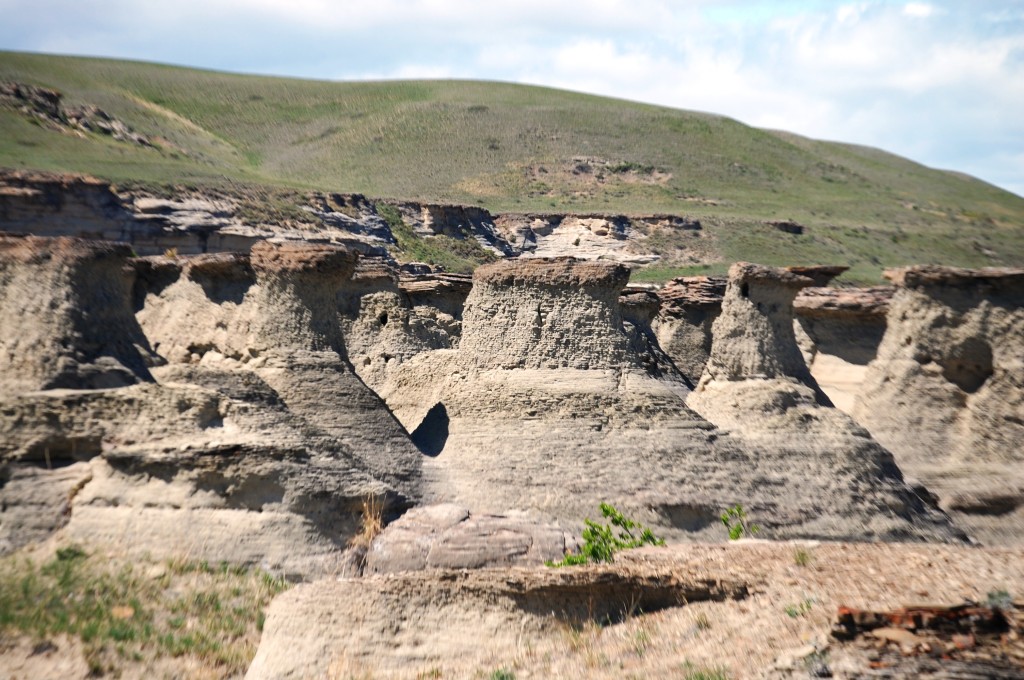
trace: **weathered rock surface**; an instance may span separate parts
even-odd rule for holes
[[[942,514],[921,504],[903,483],[891,458],[845,417],[831,409],[818,415],[818,431],[789,421],[776,403],[772,406],[779,439],[801,432],[846,449],[783,447],[777,439],[765,447],[760,439],[723,435],[685,406],[686,381],[668,365],[656,372],[637,350],[618,300],[628,272],[620,265],[585,261],[532,259],[486,265],[477,271],[463,317],[463,334],[458,349],[423,353],[404,362],[381,392],[428,458],[424,463],[425,495],[432,500],[455,502],[482,513],[502,513],[512,508],[539,512],[576,527],[604,501],[676,538],[716,534],[722,508],[739,503],[758,512],[768,533],[774,536],[951,539],[957,536]],[[791,361],[803,361],[793,339],[791,313],[772,327],[789,328]],[[793,391],[807,390],[815,407],[814,392],[794,380]],[[779,357],[765,357],[760,364],[782,366]],[[832,433],[832,413],[840,433]]]
[[[461,331],[462,306],[469,289],[468,277],[449,274],[400,275],[397,267],[383,258],[361,258],[351,278],[339,292],[338,304],[341,317],[341,326],[348,355],[359,377],[372,388],[379,389],[386,381],[391,371],[407,359],[423,351],[450,348],[456,345]]]
[[[712,340],[711,328],[720,311],[726,284],[726,278],[697,276],[677,278],[666,284],[658,293],[661,303],[661,309],[654,323],[654,329],[659,344],[671,358],[679,370],[694,384],[699,380],[710,353]]]
[[[411,498],[417,498],[421,455],[381,400],[357,376],[347,359],[338,302],[355,269],[356,257],[351,251],[331,245],[261,242],[252,247],[251,255],[223,254],[199,256],[186,260],[176,281],[161,288],[159,283],[147,294],[138,316],[148,336],[169,361],[179,364],[197,364],[202,369],[252,371],[278,395],[292,413],[345,442],[367,470]]]
[[[874,358],[885,331],[888,303],[893,293],[892,287],[851,288],[845,289],[813,287],[801,290],[794,303],[796,325],[794,329],[797,340],[812,375],[835,406],[852,415],[856,396],[860,390],[868,364]]]
[[[746,597],[747,583],[707,578],[636,564],[617,568],[607,566],[576,569],[491,569],[471,571],[436,571],[317,582],[294,588],[273,601],[258,652],[245,678],[252,679],[357,675],[370,669],[381,677],[401,677],[433,667],[446,667],[458,677],[470,677],[475,670],[499,668],[511,650],[519,650],[526,640],[558,635],[561,628],[599,622],[618,622],[638,611],[652,612],[696,602]]]
[[[308,584],[287,592],[271,605],[260,646],[248,678],[359,677],[406,678],[439,673],[443,678],[487,677],[502,668],[518,677],[670,678],[703,672],[737,678],[779,677],[769,674],[796,659],[792,677],[805,677],[816,667],[802,662],[816,651],[827,666],[844,651],[828,642],[838,606],[887,610],[915,602],[956,603],[968,599],[984,602],[987,593],[1002,589],[1017,593],[1024,587],[1024,561],[1020,550],[928,545],[741,541],[727,544],[690,544],[623,552],[612,565],[566,569],[494,569],[474,571],[430,571]],[[810,560],[804,567],[793,563],[795,551]],[[786,610],[804,604],[795,617]]]
[[[829,404],[807,369],[794,336],[792,304],[798,290],[813,283],[812,279],[786,270],[741,263],[732,266],[721,314],[714,324],[714,345],[699,384],[686,403],[717,426],[742,434],[747,447],[758,452],[758,460],[774,473],[784,470],[783,477],[793,482],[800,474],[792,467],[802,465],[807,476],[797,483],[802,493],[830,499],[831,510],[848,517],[859,516],[864,523],[882,525],[881,536],[955,539],[962,535],[936,507],[919,497],[906,483],[891,454],[874,441],[862,427]]]
[[[540,521],[523,513],[514,512],[502,515],[474,515],[466,508],[453,504],[440,504],[411,509],[399,519],[392,523],[372,542],[366,555],[364,574],[389,573],[430,569],[472,569],[501,566],[539,566],[547,560],[560,560],[567,550],[576,548],[574,541],[557,525]]]
[[[179,270],[173,261],[149,261],[130,268],[127,248],[102,242],[6,237],[0,250],[0,266],[5,329],[43,325],[59,342],[8,354],[0,405],[0,547],[6,552],[61,530],[73,541],[157,556],[181,556],[255,564],[296,577],[336,572],[345,564],[340,549],[360,530],[362,500],[377,496],[389,514],[409,500],[371,474],[367,446],[355,453],[360,437],[340,437],[354,418],[364,417],[368,422],[376,457],[405,451],[407,467],[398,459],[388,471],[414,491],[418,453],[379,400],[343,366],[336,308],[336,287],[350,275],[354,256],[338,248],[255,247],[253,257],[210,256],[189,268],[185,278],[206,294],[232,306],[231,331],[246,326],[239,345],[210,315],[209,344],[180,346],[167,342],[181,360],[151,372],[139,358],[149,347],[132,313],[132,271],[141,271],[145,284],[165,292]],[[199,362],[215,354],[216,347],[241,347],[261,361],[261,373],[235,369],[227,359]],[[231,301],[253,275],[263,287],[252,292],[252,318]],[[96,384],[98,358],[110,357],[122,388]],[[184,335],[191,326],[186,310],[175,319]],[[198,308],[196,322],[212,310]],[[54,385],[52,365],[61,367]]]
[[[0,236],[0,316],[4,321],[5,332],[0,335],[0,390],[6,393],[58,388],[84,389],[122,386],[152,380],[147,365],[157,361],[132,312],[130,304],[131,273],[125,268],[130,249],[123,245],[89,242],[69,238],[49,239]]]
[[[964,269],[923,266],[888,271],[885,275],[897,285],[889,310],[888,327],[876,359],[869,365],[855,411],[857,419],[895,453],[902,468],[929,487],[956,519],[985,541],[1019,542],[1024,534],[1024,476],[1022,472],[1024,429],[1024,269]]]

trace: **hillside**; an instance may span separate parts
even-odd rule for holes
[[[683,247],[671,239],[650,246],[663,260],[639,277],[657,279],[691,271],[720,271],[734,259],[754,260],[771,264],[844,263],[853,265],[847,280],[876,281],[883,266],[932,262],[969,266],[1012,264],[1024,261],[1024,199],[959,173],[934,170],[876,149],[812,140],[788,133],[756,129],[727,118],[543,88],[498,83],[443,81],[337,83],[226,74],[142,63],[0,52],[0,81],[31,84],[61,91],[65,107],[96,106],[146,139],[147,144],[118,141],[97,132],[55,130],[9,104],[0,105],[0,167],[86,173],[116,182],[152,187],[185,186],[243,192],[258,188],[358,192],[373,197],[478,205],[493,212],[668,213],[699,218],[712,245],[696,258],[679,258]],[[789,220],[804,226],[803,234],[784,233],[765,222]]]

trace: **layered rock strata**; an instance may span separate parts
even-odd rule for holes
[[[886,275],[897,287],[889,307],[888,326],[877,356],[868,368],[855,411],[857,419],[896,454],[902,468],[922,481],[940,497],[942,505],[986,541],[1020,543],[1024,538],[1024,448],[1020,445],[1024,438],[1024,269],[968,269],[924,266],[886,271]]]
[[[803,289],[794,301],[796,337],[812,375],[835,406],[852,415],[856,395],[860,390],[869,362],[874,359],[886,329],[886,315],[893,288],[880,286],[868,288],[834,288],[814,287]]]
[[[129,264],[127,248],[99,242],[29,238],[5,240],[0,252],[0,293],[6,330],[40,324],[61,341],[8,362],[0,410],[0,550],[9,551],[62,530],[71,541],[125,552],[249,563],[298,577],[338,571],[344,562],[340,552],[361,526],[362,500],[376,496],[388,510],[408,500],[372,475],[349,443],[296,414],[271,385],[281,363],[315,363],[315,380],[326,380],[337,367],[340,338],[336,316],[334,290],[322,291],[317,277],[345,279],[353,262],[347,251],[302,253],[268,247],[251,269],[246,257],[213,257],[186,272],[199,291],[235,308],[231,328],[238,331],[246,314],[236,302],[251,272],[260,272],[266,284],[253,296],[257,310],[240,342],[265,364],[266,379],[251,371],[231,370],[226,361],[203,364],[198,357],[238,341],[206,308],[190,319],[187,309],[170,319],[184,336],[193,326],[206,333],[190,344],[167,343],[177,362],[156,370],[157,384],[142,357],[153,354],[131,312],[133,297],[132,272],[143,272],[141,284],[166,293],[181,270],[171,260]],[[321,401],[318,419],[372,401],[360,382],[361,395],[339,408],[344,389]],[[96,365],[116,365],[118,381],[97,381]],[[399,426],[391,419],[395,440],[404,440]],[[308,387],[292,389],[301,403]],[[390,417],[377,399],[376,407],[386,419]],[[333,351],[333,362],[316,360]]]
[[[461,331],[461,309],[469,286],[464,276],[441,274],[404,275],[400,281],[398,267],[383,258],[361,258],[350,280],[340,289],[338,301],[341,325],[347,353],[359,377],[372,388],[379,389],[386,381],[391,371],[407,359],[423,351],[450,348],[456,345]]]
[[[9,394],[33,390],[63,388],[85,389],[123,386],[152,379],[147,366],[156,360],[130,306],[131,273],[127,268],[128,246],[103,242],[86,242],[68,238],[48,239],[32,237],[21,238],[0,236],[0,316],[6,329],[0,336],[0,391]]]
[[[720,317],[714,322],[712,352],[698,385],[686,403],[716,425],[742,435],[745,444],[757,453],[759,463],[793,484],[799,477],[803,492],[828,500],[834,511],[864,517],[864,521],[886,523],[890,538],[926,535],[950,538],[962,536],[932,503],[923,499],[907,485],[892,456],[847,415],[832,407],[809,372],[795,339],[792,304],[799,290],[815,283],[812,278],[790,271],[739,262],[731,267]]]
[[[186,259],[175,282],[148,292],[138,316],[150,339],[171,364],[195,364],[202,370],[252,371],[278,395],[289,411],[346,443],[365,468],[412,499],[418,496],[420,454],[383,402],[358,378],[347,358],[338,302],[355,269],[356,257],[351,251],[332,245],[262,242],[255,245],[250,254],[215,254]]]
[[[629,274],[621,265],[565,259],[530,259],[479,267],[463,316],[463,334],[458,349],[423,353],[402,364],[382,393],[429,459],[423,464],[427,498],[460,503],[479,513],[500,513],[514,507],[544,514],[576,527],[604,501],[674,537],[719,536],[721,510],[739,502],[756,513],[770,536],[953,540],[957,535],[944,516],[920,502],[902,482],[897,468],[862,430],[833,437],[826,416],[816,437],[846,448],[765,446],[753,438],[724,435],[686,407],[687,383],[677,372],[652,373],[626,331],[619,296]],[[757,358],[757,342],[733,357],[728,350],[718,359],[724,367],[733,360],[752,370],[798,373],[802,358],[793,340],[791,309],[788,316],[789,352]],[[780,418],[778,426],[788,436],[806,434],[808,429]],[[782,335],[786,320],[765,319],[762,326]],[[817,406],[812,389],[797,381],[793,391],[810,390],[809,404]],[[786,273],[795,282],[811,284],[809,279]],[[852,424],[839,413],[840,426],[852,429]]]
[[[666,284],[658,293],[661,303],[659,313],[653,325],[659,344],[672,359],[679,370],[694,384],[699,380],[711,350],[711,327],[720,312],[726,283],[726,278],[697,276],[677,278]]]

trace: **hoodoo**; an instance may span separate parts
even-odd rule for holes
[[[320,432],[341,440],[366,470],[412,499],[419,495],[420,453],[380,399],[356,375],[346,355],[338,308],[339,293],[349,283],[356,264],[356,254],[335,245],[262,242],[253,247],[250,255],[224,254],[197,256],[186,260],[178,277],[169,285],[157,285],[147,293],[138,317],[152,341],[171,363],[161,372],[164,378],[217,386],[210,375],[242,371],[257,379],[292,413]]]
[[[898,286],[888,313],[888,326],[876,358],[869,366],[855,409],[856,418],[896,455],[901,467],[930,487],[957,520],[984,541],[1020,543],[1024,521],[1024,449],[1020,446],[1024,438],[1024,269],[968,269],[922,266],[886,271],[886,276]]]
[[[65,341],[9,360],[0,413],[0,552],[42,539],[63,527],[68,540],[156,557],[190,554],[193,558],[263,565],[289,575],[306,576],[337,571],[342,564],[341,549],[359,528],[362,499],[380,497],[387,504],[408,502],[388,485],[374,478],[345,442],[293,413],[263,379],[251,372],[177,365],[155,368],[157,383],[140,359],[150,347],[131,313],[133,268],[144,273],[142,284],[169,291],[168,282],[180,270],[165,262],[129,265],[129,250],[111,244],[63,239],[7,239],[0,254],[5,318],[13,328],[42,323]],[[279,323],[271,330],[264,322],[252,324],[252,344],[270,356],[284,349],[330,347],[337,321],[316,322],[317,289],[299,276],[295,282],[271,282],[256,316]],[[228,304],[246,284],[249,269],[244,258],[217,256],[186,267],[186,276],[203,292]],[[212,328],[201,342],[178,343],[178,358],[209,351],[220,329]],[[305,315],[302,324],[290,324],[279,308],[292,306]],[[306,270],[337,265],[332,259],[312,257]],[[396,438],[405,436],[392,418]],[[183,323],[180,333],[187,334],[194,326]]]
[[[770,373],[786,383],[806,404],[820,410],[821,427],[812,433],[813,444],[784,444],[808,432],[807,427],[779,416],[777,438],[722,433],[685,406],[688,389],[679,373],[653,374],[632,346],[617,301],[628,274],[620,264],[534,259],[479,267],[464,313],[463,335],[458,349],[425,353],[404,363],[385,387],[385,397],[430,458],[424,463],[425,495],[432,499],[461,503],[478,512],[498,512],[514,508],[537,511],[574,526],[593,515],[600,501],[609,502],[676,537],[710,535],[720,531],[719,513],[737,502],[756,513],[768,536],[954,540],[959,536],[943,514],[924,503],[906,486],[890,456],[840,412],[818,407],[813,389],[789,375],[807,374],[793,336],[791,306],[760,326],[781,337],[788,327],[788,345],[777,355],[758,356],[761,339],[749,337],[749,347],[734,360],[731,349],[716,357],[717,364],[747,375]],[[802,284],[811,280],[786,272],[782,277]],[[776,380],[767,387],[776,395]]]

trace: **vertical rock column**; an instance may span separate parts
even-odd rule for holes
[[[875,360],[870,363],[855,408],[855,417],[894,452],[902,467],[928,484],[950,511],[984,541],[1024,543],[1024,358],[1024,269],[965,269],[931,266],[921,266],[887,271],[885,275],[898,286],[888,313],[888,326]]]
[[[251,362],[260,376],[284,399],[289,410],[349,444],[354,454],[375,477],[389,483],[409,497],[418,498],[421,455],[382,400],[360,380],[347,360],[338,311],[339,291],[352,276],[357,255],[341,247],[320,244],[260,242],[253,247],[250,257],[257,282],[248,295],[250,325],[249,353],[259,356],[261,361]]]
[[[132,276],[127,264],[132,251],[125,245],[68,238],[0,237],[0,318],[3,324],[0,334],[0,387],[9,394],[33,390],[61,388],[84,389],[120,387],[152,379],[146,363],[155,357],[132,312],[131,303]]]

